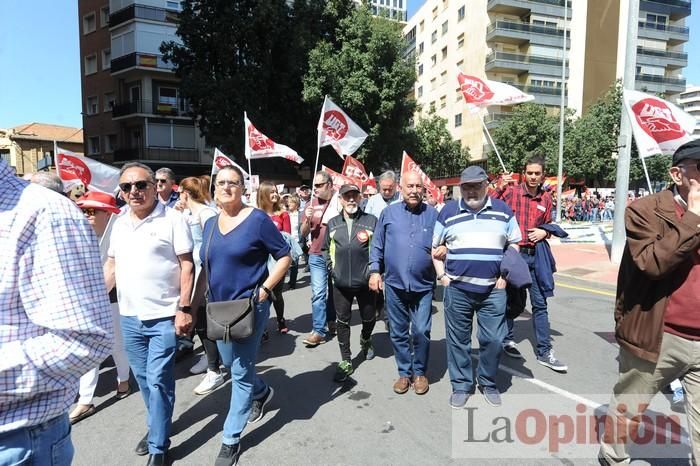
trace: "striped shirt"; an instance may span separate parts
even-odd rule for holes
[[[76,395],[80,376],[97,365],[111,353],[113,329],[112,315],[103,277],[98,242],[93,229],[78,208],[68,199],[37,185],[18,179],[4,161],[0,161],[0,310],[0,429],[0,433],[43,423],[67,412]]]
[[[433,236],[433,248],[445,244],[448,249],[446,261],[446,274],[452,281],[452,285],[464,291],[483,293],[490,292],[500,274],[500,264],[506,247],[512,244],[517,244],[521,239],[521,232],[512,210],[504,202],[487,197],[486,204],[477,212],[472,211],[465,205],[463,200],[448,202],[439,213]]]

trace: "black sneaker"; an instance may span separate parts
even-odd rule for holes
[[[270,385],[266,394],[261,398],[257,400],[252,401],[251,409],[248,421],[249,425],[250,424],[258,422],[262,418],[264,414],[264,410],[265,406],[269,403],[273,396],[274,392],[273,388]]]
[[[148,444],[148,433],[146,433],[144,437],[139,441],[135,449],[135,453],[140,456],[144,456],[148,454],[149,453]]]
[[[222,444],[220,451],[215,462],[215,466],[232,466],[237,464],[238,459],[240,451],[240,444],[230,445]]]
[[[512,358],[519,359],[523,359],[523,357],[520,351],[518,350],[517,345],[514,341],[507,341],[503,346],[503,350],[506,355]]]

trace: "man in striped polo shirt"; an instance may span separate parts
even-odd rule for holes
[[[487,196],[487,175],[481,167],[471,165],[462,172],[460,182],[462,199],[448,202],[441,211],[434,230],[433,243],[437,278],[445,288],[444,302],[448,367],[453,392],[450,398],[451,407],[458,409],[464,407],[474,386],[471,358],[472,317],[477,313],[479,351],[478,384],[488,403],[500,407],[501,399],[495,380],[502,350],[502,342],[505,336],[506,282],[500,275],[500,265],[506,247],[518,248],[517,244],[521,239],[521,232],[512,210],[504,202]],[[446,254],[446,261],[437,260]]]

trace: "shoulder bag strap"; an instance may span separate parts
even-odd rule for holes
[[[209,282],[210,275],[209,262],[208,257],[209,259],[209,250],[213,235],[214,229],[218,227],[218,223],[219,213],[214,217],[214,223],[210,231],[206,245],[205,251],[204,264],[204,270],[206,273],[207,287],[205,295],[208,301],[209,298],[210,288],[210,280]]]

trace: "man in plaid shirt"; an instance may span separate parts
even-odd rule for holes
[[[68,410],[75,397],[80,376],[98,364],[111,353],[113,342],[113,328],[111,310],[106,290],[96,236],[81,211],[67,198],[36,184],[31,184],[16,177],[8,165],[0,159],[0,436],[0,464],[69,465],[73,457]]]
[[[523,182],[518,185],[512,184],[514,180],[510,174],[503,174],[500,188],[493,192],[492,196],[502,200],[511,207],[519,224],[523,238],[519,245],[521,255],[529,267],[532,278],[532,285],[530,289],[530,301],[532,309],[532,317],[533,329],[536,340],[536,355],[539,363],[557,372],[566,372],[568,367],[554,356],[551,343],[546,296],[538,284],[536,273],[535,244],[548,238],[549,233],[538,227],[551,222],[552,196],[541,187],[544,177],[545,158],[537,153],[526,160],[523,176]],[[508,331],[504,344],[504,351],[508,356],[519,359],[523,357],[513,339],[513,318],[524,311],[526,290],[508,287],[508,315],[506,320]]]

